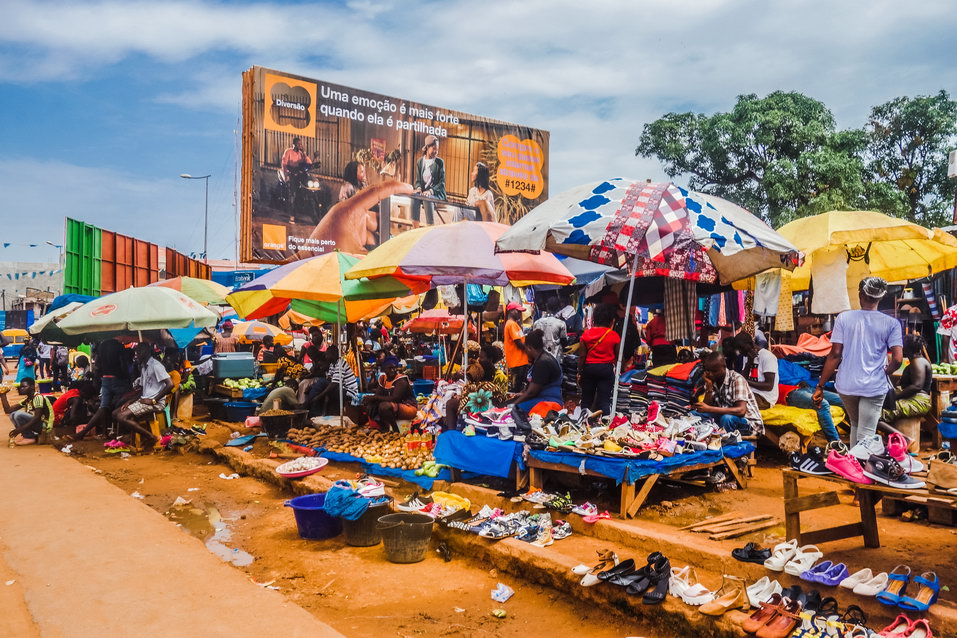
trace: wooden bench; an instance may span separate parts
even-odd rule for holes
[[[854,483],[837,476],[811,476],[786,468],[782,473],[783,479],[786,539],[797,539],[800,544],[814,544],[861,536],[866,547],[874,548],[881,547],[876,515],[876,506],[885,496],[930,498],[942,502],[950,502],[953,508],[957,508],[957,498],[930,492],[926,489],[898,489],[879,484],[863,485]],[[812,478],[836,483],[856,493],[860,512],[860,521],[811,531],[802,531],[801,513],[826,507],[840,505],[839,491],[819,492],[800,496],[798,480]]]

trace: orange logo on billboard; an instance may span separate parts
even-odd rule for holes
[[[499,165],[497,171],[497,181],[504,194],[510,196],[520,195],[527,199],[536,199],[541,195],[544,189],[544,178],[542,174],[542,170],[544,163],[544,154],[541,147],[537,141],[530,139],[519,140],[515,135],[507,134],[499,139],[497,150]]]
[[[265,99],[264,114],[264,125],[266,129],[295,134],[300,133],[312,136],[316,119],[316,105],[317,85],[313,83],[266,73],[264,92]]]
[[[106,304],[95,309],[90,312],[90,316],[105,316],[110,314],[114,312],[117,308],[117,306],[113,304]]]
[[[286,231],[286,227],[272,224],[263,224],[262,229],[262,245],[263,249],[276,250],[286,250],[287,238]]]

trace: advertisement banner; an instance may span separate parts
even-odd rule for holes
[[[547,198],[549,132],[254,66],[243,75],[242,214],[241,243],[243,261],[278,263],[335,250],[362,254],[402,231],[425,225],[477,220],[511,224]]]

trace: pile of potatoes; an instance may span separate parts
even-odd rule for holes
[[[348,454],[390,468],[408,470],[420,469],[426,461],[434,461],[431,450],[425,439],[429,438],[413,434],[403,435],[398,433],[370,431],[358,427],[324,426],[307,426],[300,429],[289,429],[288,438],[297,444],[315,448],[321,447],[333,452]]]

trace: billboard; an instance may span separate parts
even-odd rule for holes
[[[277,263],[337,250],[362,254],[401,231],[425,225],[475,219],[511,224],[547,198],[549,132],[253,66],[243,76],[242,214],[241,249],[243,261]]]

